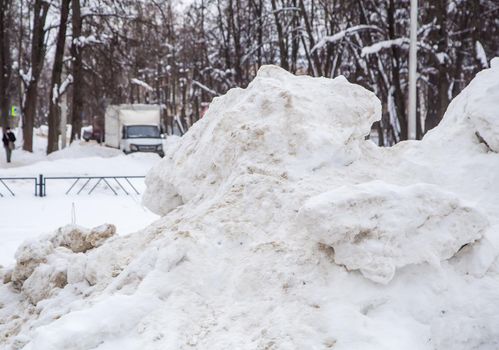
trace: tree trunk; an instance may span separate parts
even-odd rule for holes
[[[229,0],[228,7],[228,30],[232,32],[232,36],[234,44],[234,52],[233,59],[236,83],[240,86],[243,82],[241,65],[242,55],[242,50],[240,36],[241,38],[241,30],[239,20],[236,26],[236,15],[238,20],[240,10],[239,7],[239,2],[240,1],[236,0],[236,6],[234,6],[233,1]],[[234,7],[236,7],[235,11],[234,13]]]
[[[402,90],[401,83],[401,77],[400,73],[401,69],[401,61],[400,48],[395,46],[391,47],[392,53],[392,58],[391,62],[392,66],[392,83],[394,88],[393,99],[394,102],[398,120],[400,127],[400,140],[408,140],[408,126],[405,105],[405,96]],[[387,15],[387,19],[389,30],[389,38],[392,40],[396,38],[397,34],[395,28],[396,24],[395,15],[395,7],[394,0],[390,0]]]
[[[448,63],[446,59],[441,61],[434,57],[432,59],[434,69],[429,75],[428,104],[428,111],[425,120],[425,132],[426,132],[437,126],[446,110],[449,103],[449,98],[448,94],[449,90],[448,67]],[[437,48],[436,51],[440,53],[448,52],[447,31],[447,0],[435,0],[430,3],[430,12],[436,22],[436,27],[431,34],[430,38],[433,46]]]
[[[283,31],[282,25],[279,16],[279,12],[278,12],[275,0],[271,0],[271,3],[274,16],[275,23],[277,31],[277,36],[279,47],[280,62],[280,66],[284,69],[289,71],[288,54],[284,36]]]
[[[299,14],[295,11],[293,12],[292,27],[292,32],[291,55],[291,71],[294,75],[296,72],[298,67],[297,66],[299,49],[300,41],[300,35],[298,35],[298,31],[300,26]],[[297,0],[293,0],[292,6],[296,8],[297,6]]]
[[[29,73],[29,81],[25,82],[26,86],[25,95],[25,101],[22,107],[23,113],[23,138],[24,140],[23,149],[30,152],[33,152],[33,131],[38,94],[38,82],[43,65],[45,50],[45,32],[44,28],[48,11],[50,6],[48,2],[41,0],[36,0],[34,5],[33,20],[31,59],[31,67]]]
[[[60,91],[62,67],[63,67],[63,62],[65,43],[67,22],[69,11],[70,0],[62,0],[62,3],[60,17],[60,23],[53,66],[52,75],[49,106],[48,124],[49,128],[48,133],[47,154],[51,153],[58,150],[58,140],[60,125],[59,91]]]
[[[10,12],[11,0],[0,0],[0,126],[4,129],[9,126],[10,92],[9,88],[12,70],[10,51],[10,33],[9,29],[11,25],[11,19],[12,17]]]
[[[323,76],[319,57],[317,51],[311,52],[311,49],[315,46],[315,42],[314,35],[312,29],[312,25],[306,10],[303,0],[300,0],[299,4],[302,16],[304,21],[306,33],[307,33],[308,39],[311,48],[307,51],[310,51],[310,55],[312,56],[313,64],[312,70],[315,76]],[[304,47],[307,52],[306,47],[304,42]]]
[[[71,113],[70,117],[72,128],[70,142],[72,142],[76,139],[79,139],[82,123],[83,95],[83,81],[82,58],[82,53],[83,47],[78,40],[82,33],[82,24],[80,0],[72,0],[72,36],[71,55],[73,59],[72,64],[73,85],[72,96]]]

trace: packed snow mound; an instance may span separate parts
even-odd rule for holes
[[[88,309],[76,311],[68,315],[64,315],[59,323],[63,328],[48,327],[41,327],[40,331],[35,331],[36,335],[35,341],[25,344],[24,350],[59,349],[136,349],[145,349],[130,342],[120,340],[127,339],[128,334],[134,331],[137,325],[141,320],[161,305],[153,295],[147,299],[140,296],[117,295],[103,301],[97,302]],[[102,339],[108,337],[112,333],[115,345],[102,347]],[[55,337],[51,331],[57,332]]]
[[[265,173],[269,175],[295,178],[331,163],[341,166],[349,164],[360,156],[365,136],[369,134],[372,124],[381,118],[381,104],[373,93],[357,85],[349,83],[343,76],[333,79],[295,76],[276,66],[263,66],[246,89],[232,89],[224,96],[215,98],[204,118],[193,126],[178,145],[167,149],[165,159],[150,172],[146,180],[147,188],[143,202],[154,212],[164,215],[179,205],[191,200],[199,200],[211,195],[219,188],[231,184],[230,178],[253,173]]]
[[[71,159],[91,157],[110,158],[112,157],[123,156],[123,152],[117,149],[102,146],[94,142],[89,143],[84,141],[75,141],[65,148],[52,153],[47,156],[47,160],[54,160],[71,158]]]
[[[488,151],[472,132],[446,123],[437,128],[447,141],[406,142],[391,148],[379,148],[363,137],[379,114],[379,102],[371,93],[340,78],[332,81],[320,78],[294,77],[275,67],[264,67],[247,90],[236,89],[216,100],[205,117],[180,139],[168,145],[165,159],[149,174],[146,203],[164,217],[139,232],[124,237],[112,236],[97,247],[82,252],[88,239],[71,239],[70,229],[53,243],[51,239],[31,245],[32,268],[22,273],[27,290],[20,293],[10,280],[0,286],[0,344],[6,348],[35,350],[146,349],[273,349],[448,350],[497,349],[499,336],[499,216],[499,154]],[[488,69],[482,76],[496,73]]]
[[[115,225],[105,224],[91,229],[70,225],[61,228],[52,234],[44,236],[37,240],[30,240],[21,245],[16,253],[16,264],[13,270],[6,273],[4,277],[4,282],[11,282],[16,289],[20,290],[35,304],[39,301],[48,297],[54,288],[63,288],[68,282],[68,276],[75,267],[75,253],[84,253],[103,244],[108,239],[116,233]]]
[[[487,219],[473,208],[463,205],[454,195],[445,193],[434,185],[418,184],[404,187],[376,181],[362,184],[343,186],[309,199],[300,210],[300,221],[310,234],[310,238],[325,246],[334,248],[334,261],[350,270],[358,270],[367,278],[375,282],[386,284],[392,280],[396,270],[411,264],[429,263],[440,267],[440,261],[451,258],[465,245],[480,239],[488,225]]]
[[[491,68],[479,72],[469,85],[451,102],[438,128],[434,129],[425,136],[425,139],[429,139],[441,142],[447,142],[465,137],[475,142],[479,142],[485,145],[489,151],[499,153],[499,114],[497,106],[497,102],[499,99],[499,64],[492,64]]]

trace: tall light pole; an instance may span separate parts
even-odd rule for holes
[[[408,139],[412,140],[416,140],[416,93],[417,71],[417,24],[418,2],[417,0],[411,0],[410,5],[410,38],[409,61],[409,91],[408,126]]]

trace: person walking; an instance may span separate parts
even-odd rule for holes
[[[14,141],[15,143],[16,139],[16,138],[14,134],[9,127],[8,127],[4,129],[2,140],[6,153],[7,163],[11,163],[11,158],[12,152],[15,147]]]

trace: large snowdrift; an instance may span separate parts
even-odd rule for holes
[[[99,239],[88,247],[90,232],[69,227],[52,236],[22,247],[14,271],[2,270],[6,283],[0,286],[0,341],[5,348],[46,349],[405,349],[497,349],[499,345],[499,194],[498,113],[499,67],[493,67],[480,73],[465,91],[453,101],[440,126],[419,142],[405,142],[389,149],[378,148],[365,138],[372,123],[380,117],[380,103],[372,93],[341,78],[329,79],[293,76],[274,66],[263,67],[248,88],[231,90],[226,96],[215,99],[206,116],[181,139],[169,145],[165,159],[148,174],[145,204],[164,217],[137,234]],[[37,291],[29,280],[37,278]]]
[[[360,157],[365,135],[369,134],[371,126],[381,115],[381,106],[374,94],[359,86],[348,83],[344,77],[333,79],[318,78],[314,80],[307,76],[296,77],[275,66],[267,66],[260,69],[256,78],[246,89],[232,89],[224,96],[213,101],[207,116],[195,125],[177,146],[168,150],[167,163],[155,168],[147,180],[148,190],[145,196],[145,201],[150,209],[164,215],[181,203],[206,199],[222,188],[231,186],[236,177],[243,175],[256,177],[260,175],[295,180],[320,168],[330,164],[341,166],[347,165]]]

